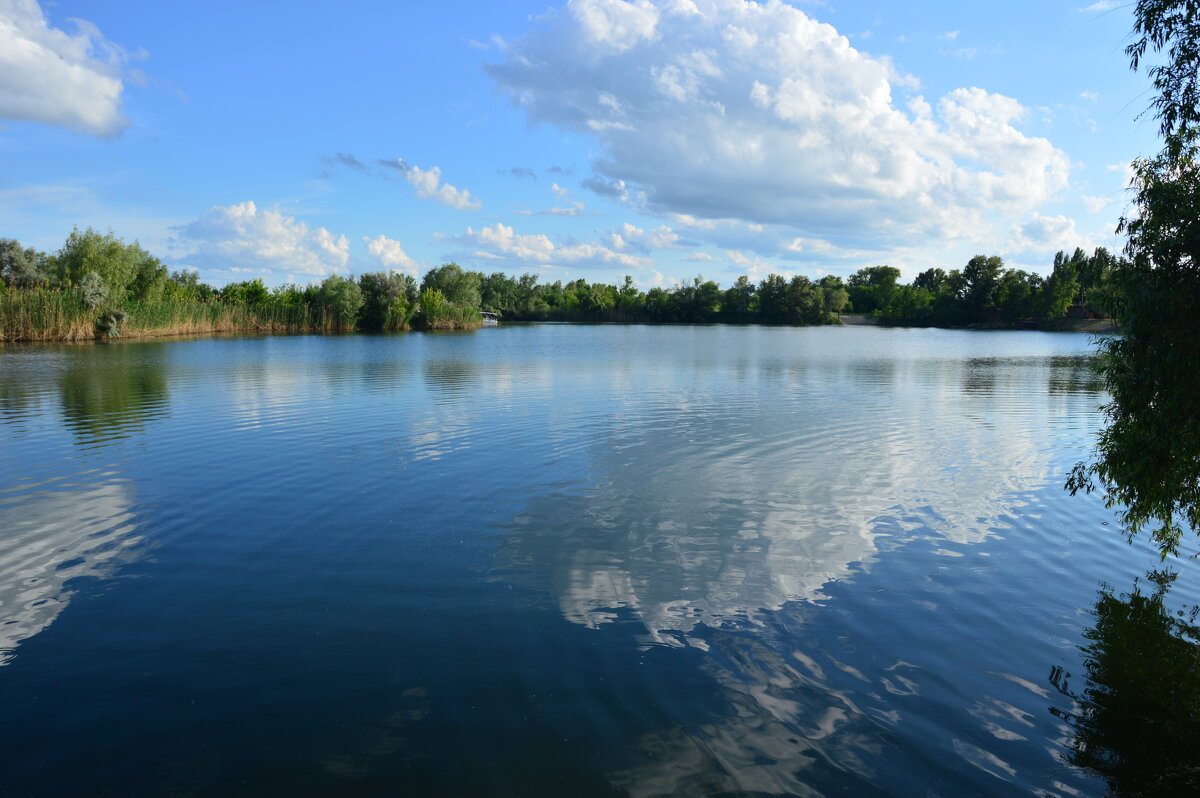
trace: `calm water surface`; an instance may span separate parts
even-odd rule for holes
[[[1086,455],[1099,422],[1100,392],[1086,335],[907,330],[534,325],[441,335],[240,338],[0,348],[0,794],[17,796],[86,795],[1101,795],[1105,783],[1063,761],[1071,732],[1050,710],[1065,702],[1047,677],[1056,666],[1075,672],[1100,580],[1126,591],[1158,556],[1123,539],[1098,497],[1069,497],[1061,488],[1069,466]],[[1177,594],[1195,603],[1188,562]]]

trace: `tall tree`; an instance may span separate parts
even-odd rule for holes
[[[448,303],[475,310],[481,306],[482,275],[477,272],[464,271],[457,263],[448,263],[430,270],[424,276],[421,286],[422,291],[433,289],[441,292]]]
[[[119,300],[129,291],[136,299],[151,298],[140,292],[147,291],[160,293],[166,280],[166,269],[137,243],[126,244],[111,232],[103,235],[91,228],[81,232],[76,227],[68,237],[57,257],[57,263],[62,281],[77,286],[87,273],[96,273],[103,281],[115,299]]]
[[[1149,70],[1158,94],[1152,105],[1166,143],[1159,156],[1134,162],[1135,213],[1122,220],[1120,230],[1127,232],[1126,259],[1111,269],[1117,287],[1113,310],[1124,334],[1103,343],[1103,372],[1111,400],[1104,408],[1108,423],[1099,436],[1095,462],[1076,465],[1067,486],[1073,491],[1103,488],[1111,504],[1123,506],[1122,519],[1130,538],[1147,527],[1164,557],[1178,551],[1185,526],[1200,534],[1200,313],[1200,162],[1196,144],[1200,129],[1197,89],[1200,65],[1200,23],[1196,0],[1140,0],[1135,11],[1135,41],[1126,50],[1135,71],[1149,51],[1167,54],[1166,63]]]
[[[31,248],[22,248],[19,242],[13,239],[0,239],[0,282],[16,287],[23,288],[38,286],[47,280],[46,265],[46,256]]]
[[[989,311],[996,306],[996,293],[1000,283],[1000,277],[1003,270],[1003,260],[997,256],[976,255],[968,263],[962,273],[965,283],[963,300],[966,302],[973,320],[983,320]]]

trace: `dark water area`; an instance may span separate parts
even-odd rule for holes
[[[1061,485],[1092,444],[1103,400],[1087,335],[923,330],[528,325],[456,334],[259,337],[0,348],[0,795],[362,795],[1103,795],[1111,785],[1077,755],[1081,693],[1100,654],[1085,649],[1115,612],[1098,594],[1103,581],[1118,595],[1141,589],[1159,557],[1142,542],[1128,545],[1099,496],[1068,496]],[[1194,563],[1182,561],[1167,604],[1198,604]]]

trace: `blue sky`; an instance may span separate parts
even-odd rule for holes
[[[1137,117],[1151,99],[1145,75],[1129,73],[1124,55],[1134,4],[1107,2],[743,2],[739,0],[572,0],[568,2],[171,2],[132,0],[0,0],[0,235],[55,251],[73,226],[90,226],[138,241],[173,267],[191,266],[212,284],[261,276],[269,285],[387,268],[417,273],[449,260],[487,272],[536,273],[544,280],[613,280],[630,273],[641,287],[672,284],[700,274],[726,285],[742,274],[850,274],[862,266],[890,263],[910,278],[928,266],[961,267],[974,253],[1000,254],[1007,264],[1045,273],[1058,248],[1120,246],[1112,231],[1126,204],[1127,164],[1158,149],[1154,120]]]

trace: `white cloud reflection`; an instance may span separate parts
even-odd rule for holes
[[[121,565],[129,561],[142,538],[136,536],[130,485],[124,482],[112,482],[75,490],[46,490],[19,496],[19,501],[0,500],[0,528],[6,531],[0,539],[0,667],[13,660],[18,644],[48,628],[70,602],[73,592],[67,582],[82,577],[107,578]]]

